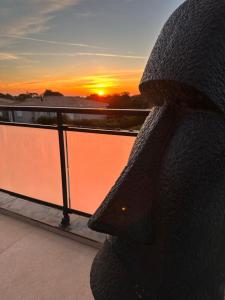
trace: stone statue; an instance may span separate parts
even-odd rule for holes
[[[102,204],[89,221],[89,227],[97,231],[107,233],[107,239],[93,262],[91,273],[91,286],[95,300],[134,300],[138,299],[161,300],[224,300],[225,262],[225,0],[187,0],[175,11],[164,26],[148,61],[140,86],[140,91],[147,97],[150,104],[155,107],[146,120],[137,138],[129,158],[127,165]]]

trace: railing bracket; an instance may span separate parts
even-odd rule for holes
[[[59,227],[64,228],[68,227],[70,224],[70,219],[69,215],[64,215],[64,217],[63,217],[61,222],[59,226]]]

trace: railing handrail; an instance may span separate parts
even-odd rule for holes
[[[150,113],[150,109],[122,109],[100,108],[82,108],[60,107],[38,106],[16,106],[0,105],[0,111],[26,111],[47,112],[53,112],[58,113],[56,112],[67,113],[89,114],[106,115],[104,114],[111,115],[125,115],[146,116]]]

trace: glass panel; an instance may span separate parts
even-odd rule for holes
[[[59,205],[62,205],[61,177],[59,148],[58,139],[58,132],[51,130],[31,128],[8,126],[0,125],[0,188],[34,198]]]
[[[119,115],[96,115],[92,114],[65,113],[63,116],[64,123],[70,125],[77,127],[94,128],[109,129],[116,130],[120,130],[139,131],[144,122],[146,118],[146,116],[129,116],[125,114],[123,116]]]
[[[10,120],[10,112],[6,111],[0,111],[0,121],[2,121],[9,122]]]
[[[52,112],[47,112],[27,111],[16,111],[14,112],[9,112],[9,121],[19,123],[36,124],[51,125],[55,125],[57,122],[57,117],[56,113]]]
[[[103,200],[106,195],[126,165],[130,151],[135,139],[135,137],[101,134],[71,132],[67,132],[68,159],[70,182],[71,208],[77,210],[92,214]]]

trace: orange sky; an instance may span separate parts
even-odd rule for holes
[[[95,75],[92,74],[83,76],[67,74],[40,77],[38,76],[33,80],[27,81],[27,80],[0,82],[0,89],[2,92],[16,94],[27,92],[36,92],[40,94],[46,89],[56,90],[61,92],[65,95],[80,95],[85,96],[93,93],[102,94],[106,94],[121,93],[127,91],[133,94],[139,93],[138,87],[140,79],[142,74],[142,70],[130,70],[113,72],[99,72]]]

